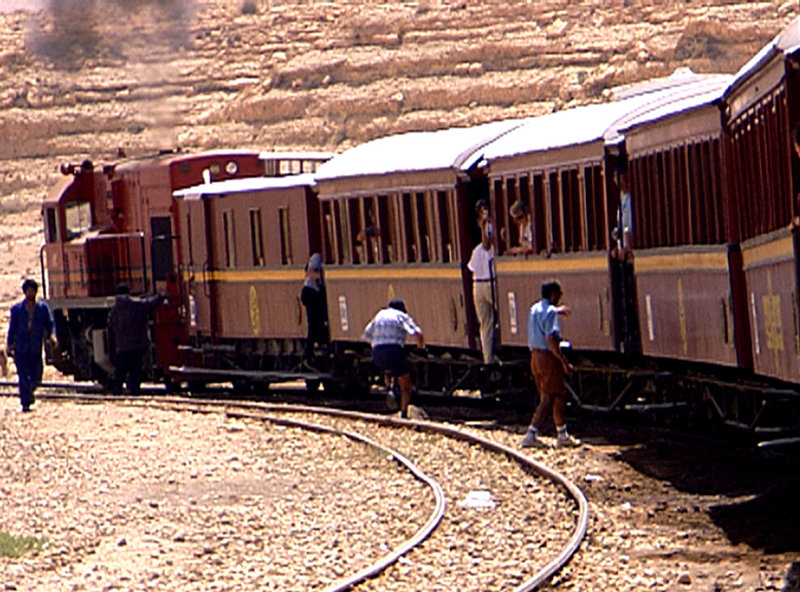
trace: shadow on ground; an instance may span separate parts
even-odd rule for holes
[[[632,426],[593,421],[583,417],[575,423],[576,431],[589,443],[610,443],[620,447],[615,457],[641,473],[669,483],[677,489],[692,494],[720,497],[719,503],[710,505],[708,510],[711,520],[724,531],[732,544],[742,543],[769,553],[800,552],[800,513],[797,508],[800,497],[800,455],[780,454],[733,443],[692,436],[644,426]]]

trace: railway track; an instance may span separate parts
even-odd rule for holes
[[[100,403],[114,402],[114,408],[134,406],[152,411],[220,416],[249,425],[267,424],[267,430],[284,429],[294,437],[311,431],[329,440],[347,438],[352,445],[376,450],[383,462],[399,462],[410,475],[426,484],[422,495],[418,486],[409,485],[416,493],[401,498],[400,504],[418,506],[424,497],[425,512],[416,516],[414,525],[406,525],[405,535],[390,546],[384,544],[379,553],[359,551],[356,558],[325,577],[325,591],[346,590],[358,585],[359,590],[417,590],[450,588],[484,590],[499,589],[534,590],[550,579],[576,553],[588,526],[588,503],[578,488],[560,474],[509,447],[460,428],[426,421],[403,421],[384,416],[334,409],[323,409],[294,405],[190,399],[158,396],[124,399],[93,394],[67,393],[64,384],[48,384],[39,398],[69,402]],[[365,483],[381,493],[382,483]],[[372,525],[364,523],[367,538]]]

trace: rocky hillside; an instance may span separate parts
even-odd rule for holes
[[[584,102],[603,100],[612,87],[690,67],[697,72],[734,72],[799,12],[795,1],[677,0],[499,0],[341,1],[287,0],[0,0],[0,83],[0,217],[0,302],[17,297],[19,277],[38,272],[39,202],[63,160],[107,158],[123,146],[130,155],[178,145],[190,148],[236,147],[340,150],[376,136],[404,131],[474,124],[496,119],[537,114]]]

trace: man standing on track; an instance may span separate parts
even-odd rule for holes
[[[35,399],[33,394],[41,381],[43,371],[42,346],[45,338],[49,339],[53,347],[57,346],[54,320],[49,306],[43,301],[36,299],[38,284],[34,279],[26,279],[21,286],[25,299],[14,305],[11,310],[7,342],[7,353],[14,358],[19,380],[19,393],[22,412],[30,412]]]
[[[394,299],[389,302],[388,308],[381,309],[365,328],[364,336],[372,345],[374,362],[384,372],[391,372],[397,381],[401,392],[400,410],[402,418],[407,418],[412,389],[410,370],[403,347],[408,336],[416,336],[418,349],[425,349],[424,337],[422,331],[412,317],[407,312],[403,299]]]
[[[554,280],[542,284],[541,291],[542,299],[531,306],[528,322],[528,342],[531,353],[531,370],[539,394],[540,400],[532,418],[530,426],[521,444],[522,448],[547,446],[536,436],[552,410],[553,419],[557,430],[556,447],[574,447],[580,445],[580,441],[568,434],[565,417],[566,397],[565,376],[573,372],[573,367],[567,360],[560,348],[560,330],[559,315],[570,315],[570,308],[558,305],[563,293],[560,283]]]

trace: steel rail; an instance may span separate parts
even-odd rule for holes
[[[508,446],[455,427],[428,421],[403,419],[347,410],[288,404],[275,404],[259,402],[206,399],[190,399],[179,397],[144,397],[88,395],[65,395],[48,393],[41,395],[42,399],[80,400],[97,403],[109,401],[117,403],[138,404],[146,403],[151,404],[192,406],[195,410],[202,407],[247,409],[283,413],[307,413],[349,419],[356,419],[380,425],[410,428],[431,433],[435,433],[476,444],[512,459],[527,469],[544,477],[563,487],[567,494],[574,499],[578,507],[578,516],[574,530],[568,542],[554,558],[515,588],[513,592],[532,592],[547,582],[570,561],[579,548],[587,532],[589,516],[589,504],[583,492],[563,474]],[[326,592],[346,590],[356,584],[342,581],[335,584],[342,587],[329,588]],[[364,574],[368,568],[354,575],[364,575],[359,582],[378,573]],[[273,418],[277,421],[286,422],[291,420]],[[386,556],[392,557],[397,549]],[[229,415],[238,413],[226,410]],[[401,553],[391,563],[400,558]]]

